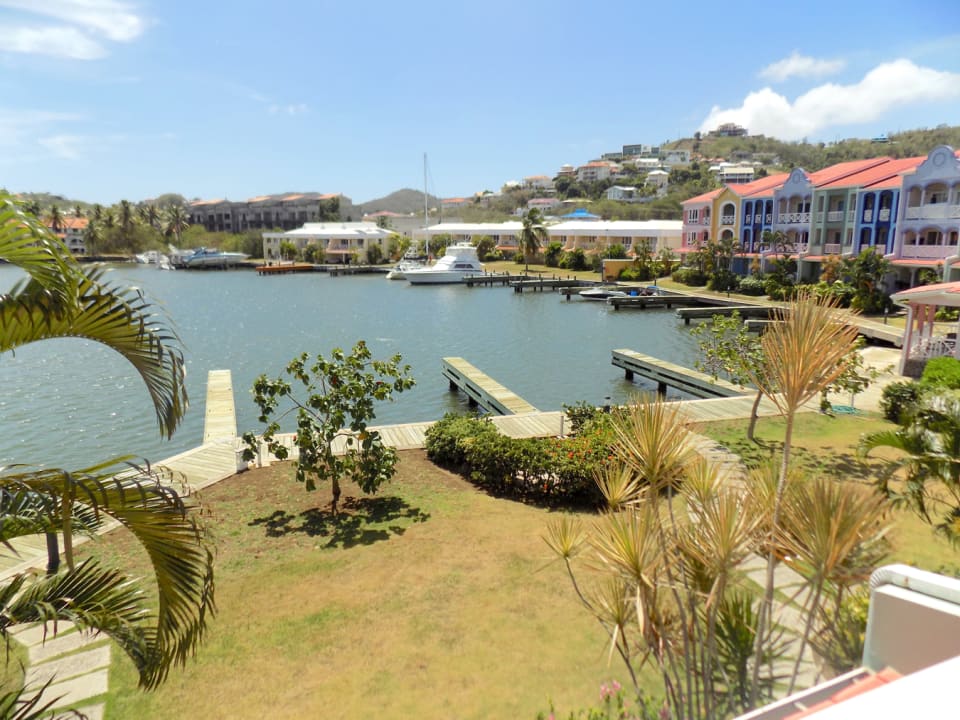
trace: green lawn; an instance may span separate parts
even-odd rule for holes
[[[604,632],[579,604],[563,570],[540,538],[550,515],[548,511],[490,497],[427,462],[422,452],[405,452],[397,476],[378,497],[348,500],[346,516],[337,524],[323,510],[330,497],[321,491],[309,494],[293,480],[289,465],[248,472],[207,489],[203,498],[219,543],[216,568],[218,613],[200,655],[183,670],[174,670],[165,686],[149,695],[138,690],[131,663],[114,651],[107,716],[163,718],[197,717],[448,718],[532,718],[551,703],[566,710],[598,703],[600,683],[626,675],[616,662],[608,666]],[[135,546],[120,533],[100,544],[102,553],[129,555]]]
[[[865,460],[857,457],[856,448],[860,435],[897,427],[876,414],[839,415],[834,417],[813,413],[798,415],[792,451],[793,462],[808,472],[823,474],[846,481],[872,483],[884,464],[883,457],[894,457],[890,452],[878,451]],[[960,564],[960,552],[938,536],[914,514],[905,510],[890,510],[894,521],[893,548],[889,562],[902,562],[933,571],[956,572]],[[757,426],[758,443],[749,442],[745,436],[747,421],[722,422],[702,426],[699,431],[714,439],[741,456],[748,465],[754,465],[781,451],[785,423],[781,418],[760,419]]]

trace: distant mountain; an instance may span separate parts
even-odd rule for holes
[[[424,192],[406,188],[394,192],[384,197],[368,201],[358,205],[364,214],[368,214],[385,211],[401,214],[422,214],[424,207]],[[428,204],[430,208],[436,208],[440,206],[440,199],[434,196],[428,195]]]

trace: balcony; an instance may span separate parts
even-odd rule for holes
[[[823,246],[824,248],[824,255],[839,255],[840,253],[841,245],[838,243],[828,243]]]
[[[773,214],[771,213],[767,213],[765,217],[765,220],[766,224],[771,225],[773,220]]]
[[[872,209],[864,210],[863,217],[863,222],[869,223],[873,222],[874,213]]]
[[[900,257],[904,259],[944,259],[957,253],[957,245],[910,245],[906,244],[901,247]]]
[[[922,340],[911,346],[909,356],[929,359],[937,357],[950,356],[955,356],[956,348],[956,340],[953,338],[949,338],[941,336],[936,336]]]
[[[828,211],[826,215],[827,222],[840,222],[844,220],[844,213],[842,210]]]
[[[819,224],[823,222],[824,217],[824,213],[822,212],[817,212],[816,215],[816,222]]]
[[[938,203],[911,207],[906,208],[906,219],[933,219],[960,218],[960,205],[950,205]]]
[[[890,208],[880,208],[878,215],[878,220],[881,222],[889,222],[890,218],[891,212]]]
[[[731,215],[725,215],[721,217],[721,225],[733,225],[735,222],[735,216]]]
[[[779,222],[783,224],[809,224],[810,220],[810,212],[791,212],[789,213],[785,213],[778,216]]]

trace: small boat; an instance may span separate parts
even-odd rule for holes
[[[447,247],[445,255],[431,266],[405,271],[404,276],[412,284],[430,284],[457,283],[469,277],[484,274],[484,268],[478,259],[476,247],[468,243],[457,243]]]
[[[386,279],[391,280],[401,280],[406,279],[405,273],[409,271],[424,268],[425,266],[422,262],[415,258],[404,258],[386,274]]]
[[[606,287],[596,287],[580,291],[579,296],[587,300],[601,301],[605,301],[609,298],[614,297],[627,297],[628,293],[617,289]]]
[[[229,252],[224,252],[214,249],[209,249],[202,247],[195,250],[192,254],[182,257],[182,264],[189,268],[206,267],[227,267],[236,265],[245,260],[249,256],[243,253]]]
[[[135,262],[139,264],[159,264],[163,255],[156,250],[151,250],[144,253],[136,254],[134,256]]]

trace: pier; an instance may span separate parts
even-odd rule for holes
[[[716,315],[729,316],[736,312],[743,318],[756,318],[769,319],[777,306],[763,305],[718,305],[707,307],[698,307],[678,308],[676,312],[677,316],[684,320],[684,324],[689,325],[692,319],[709,319]]]
[[[577,288],[594,287],[600,284],[593,281],[579,280],[575,278],[559,278],[555,277],[545,279],[541,277],[537,279],[527,279],[511,283],[515,293],[522,293],[526,288],[534,291],[555,290],[560,290]]]
[[[460,390],[468,396],[471,405],[479,405],[499,415],[514,415],[539,412],[536,408],[494,380],[461,357],[442,357],[442,373],[449,381],[451,390]]]
[[[508,273],[499,274],[497,273],[486,273],[482,275],[474,275],[463,278],[461,282],[468,287],[492,287],[496,285],[505,286],[528,279],[528,275],[512,275]]]
[[[657,383],[658,394],[665,395],[668,386],[679,389],[700,398],[718,398],[737,397],[749,394],[748,390],[721,379],[714,379],[712,376],[628,349],[612,350],[612,364],[625,370],[625,379],[632,380],[635,374]]]
[[[289,264],[267,265],[261,265],[256,268],[257,274],[262,276],[267,275],[272,275],[311,272],[318,272],[323,269],[319,266],[302,263],[287,263]]]
[[[659,294],[661,295],[643,295],[620,297],[610,297],[605,302],[616,310],[623,308],[644,310],[648,308],[654,309],[671,308],[675,306],[686,307],[692,305],[701,310],[702,301],[698,298],[684,295]]]

